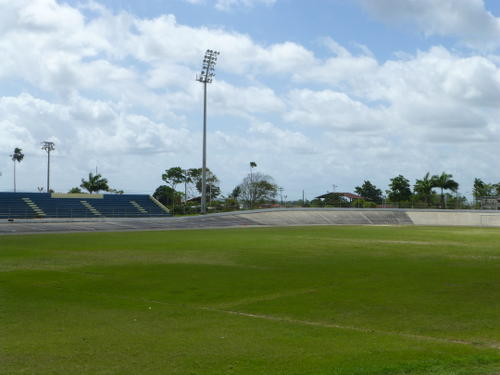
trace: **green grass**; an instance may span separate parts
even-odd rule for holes
[[[500,374],[500,231],[495,229],[400,227],[295,227],[157,232],[57,234],[0,237],[0,374],[113,374],[125,375],[192,374],[209,375],[232,374],[333,374],[441,374]]]

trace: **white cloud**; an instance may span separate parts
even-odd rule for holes
[[[335,41],[330,38],[326,38],[322,40],[329,50],[331,50],[334,56],[327,58],[323,61],[310,61],[309,66],[296,70],[294,76],[296,80],[301,82],[310,80],[329,84],[333,85],[337,85],[343,82],[348,82],[351,86],[360,78],[364,80],[366,77],[374,75],[379,67],[377,61],[366,48],[362,48],[363,54],[356,56]]]
[[[295,69],[307,67],[315,61],[313,53],[302,46],[291,42],[286,42],[264,46],[257,44],[247,35],[228,31],[218,28],[196,28],[179,25],[173,15],[159,17],[151,20],[135,20],[134,27],[139,33],[131,33],[128,29],[121,32],[129,32],[129,40],[122,45],[115,45],[116,48],[128,51],[130,55],[144,62],[155,65],[165,61],[188,65],[194,69],[198,70],[201,63],[201,58],[208,48],[215,49],[221,52],[218,63],[218,67],[225,71],[238,74],[253,73],[285,73]]]
[[[301,72],[300,82],[307,80],[317,83],[325,83],[335,88],[335,92],[330,90],[313,91],[309,90],[292,91],[290,97],[290,110],[285,117],[289,121],[333,127],[353,131],[369,128],[376,124],[379,129],[394,129],[421,134],[426,140],[435,140],[436,136],[453,128],[457,130],[452,137],[445,137],[450,142],[467,142],[473,140],[496,141],[491,135],[498,127],[496,119],[499,114],[496,105],[500,99],[500,70],[493,60],[482,56],[463,57],[452,53],[443,47],[435,47],[400,60],[390,60],[382,64],[367,56],[353,56],[343,51],[340,56],[333,57],[305,72]],[[466,128],[484,133],[472,136],[465,131]],[[341,63],[345,59],[349,59],[351,63]]]
[[[290,111],[285,115],[285,119],[290,122],[305,125],[315,125],[347,131],[353,134],[362,131],[380,131],[387,123],[387,115],[383,109],[371,108],[360,102],[352,99],[347,94],[328,90],[318,91],[314,91],[307,89],[292,91],[289,96],[289,105]]]
[[[382,20],[404,24],[410,21],[422,30],[426,35],[456,36],[469,46],[484,48],[498,47],[500,34],[500,19],[487,10],[483,0],[364,0],[358,0],[369,10]]]
[[[281,112],[285,109],[285,105],[281,99],[277,97],[273,90],[267,87],[237,87],[224,82],[218,82],[212,89],[210,95],[210,103],[215,106],[217,113],[227,113],[244,115],[247,113],[251,113],[255,114],[264,113]]]
[[[254,6],[258,4],[261,4],[269,6],[273,5],[277,0],[216,0],[216,2],[215,7],[220,10],[226,11],[236,7],[244,6],[245,7],[250,7]]]
[[[243,7],[246,8],[250,8],[259,5],[271,6],[275,4],[277,0],[211,0],[215,3],[214,5],[216,9],[223,11],[229,11],[235,8],[239,8]],[[188,3],[197,5],[201,4],[205,4],[208,0],[183,0]]]
[[[289,152],[291,151],[297,154],[313,154],[317,152],[314,146],[306,136],[300,132],[286,129],[282,129],[269,122],[254,122],[249,129],[249,133],[262,137],[258,142],[260,147],[266,149],[272,148],[277,152]]]
[[[84,170],[90,167],[88,162],[118,158],[121,162],[114,164],[108,164],[108,173],[123,172],[122,167],[132,160],[146,160],[159,153],[165,155],[178,153],[190,147],[192,140],[187,130],[174,128],[163,123],[155,122],[148,118],[140,115],[124,113],[117,110],[113,103],[94,101],[82,98],[72,98],[70,104],[54,104],[34,97],[28,94],[22,94],[16,97],[3,97],[0,101],[0,111],[3,115],[0,120],[0,137],[2,149],[9,150],[19,146],[27,152],[25,163],[40,171],[40,160],[43,153],[40,149],[40,141],[45,140],[53,140],[56,144],[55,158],[63,156],[58,167],[62,170],[71,166],[78,166]],[[58,187],[68,188],[79,180],[73,175],[58,177]],[[130,189],[139,188],[134,181],[130,181]]]

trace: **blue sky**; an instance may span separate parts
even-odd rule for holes
[[[209,167],[220,177],[223,193],[228,193],[246,176],[249,161],[256,161],[260,172],[272,175],[290,198],[299,198],[303,189],[309,199],[333,188],[351,192],[367,178],[384,190],[392,177],[402,173],[413,182],[427,173],[451,172],[461,185],[461,193],[468,194],[475,176],[490,182],[500,182],[496,164],[500,128],[498,102],[500,98],[500,3],[480,0],[331,0],[304,1],[284,0],[113,0],[89,1],[21,0],[14,2],[2,0],[0,55],[0,190],[12,191],[12,164],[9,157],[15,147],[22,147],[27,157],[18,167],[18,190],[34,191],[45,182],[44,155],[39,146],[42,139],[56,142],[52,180],[56,190],[64,192],[80,184],[80,179],[97,166],[113,187],[127,191],[151,193],[161,182],[161,171],[172,166],[195,167],[200,165],[202,90],[194,79],[206,48],[221,50],[216,79],[209,88]]]

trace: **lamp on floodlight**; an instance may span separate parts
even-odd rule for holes
[[[207,49],[202,64],[201,74],[196,77],[196,80],[203,83],[204,93],[203,116],[203,150],[202,173],[202,186],[201,209],[201,213],[204,214],[207,212],[206,201],[206,142],[207,116],[207,84],[212,82],[213,78],[215,75],[215,66],[220,52],[211,49]]]
[[[48,156],[47,163],[47,193],[51,192],[50,191],[50,152],[54,150],[55,148],[55,144],[52,142],[48,141],[44,141],[43,143],[42,141],[42,150],[44,150],[46,151]]]

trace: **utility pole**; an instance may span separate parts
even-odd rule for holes
[[[220,53],[214,50],[208,49],[205,54],[203,61],[201,74],[195,79],[203,84],[204,97],[203,112],[203,148],[202,171],[202,186],[201,209],[201,214],[205,214],[207,209],[206,206],[206,159],[207,159],[206,152],[207,147],[206,143],[207,121],[207,84],[212,82],[213,78],[215,75],[215,66],[217,61],[217,57]]]
[[[54,150],[55,149],[55,145],[53,142],[45,141],[43,142],[42,143],[42,150],[44,150],[46,151],[48,156],[47,163],[47,193],[51,192],[50,191],[50,152]]]

